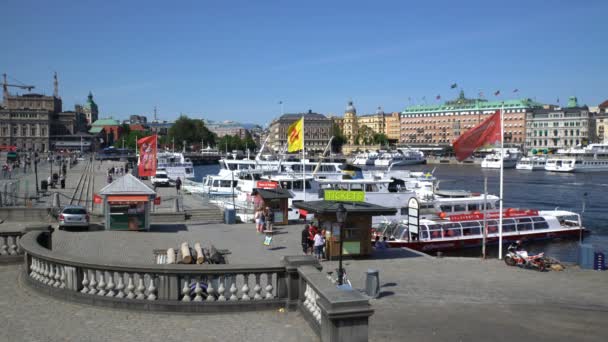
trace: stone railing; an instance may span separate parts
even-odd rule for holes
[[[20,247],[19,241],[24,233],[25,232],[19,231],[15,231],[13,232],[0,232],[0,263],[17,263],[23,261],[23,251]]]
[[[77,261],[67,256],[58,254],[48,248],[52,235],[47,232],[31,232],[22,237],[20,243],[25,253],[24,258],[23,276],[27,284],[52,296],[83,303],[119,308],[162,311],[203,312],[247,311],[285,307],[290,310],[299,309],[322,341],[367,341],[368,318],[373,312],[368,299],[357,291],[345,291],[336,288],[321,270],[318,261],[308,256],[285,257],[281,264],[272,266],[218,265],[116,265]]]

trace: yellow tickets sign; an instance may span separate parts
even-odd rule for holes
[[[333,201],[361,202],[365,202],[365,193],[362,191],[358,191],[336,190],[324,190],[324,200]]]

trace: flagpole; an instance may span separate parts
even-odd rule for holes
[[[503,191],[504,163],[504,159],[505,155],[504,150],[504,101],[502,102],[500,119],[501,123],[501,159],[500,163],[499,198],[499,253],[498,258],[502,261],[503,244],[502,246],[503,238],[502,234],[503,230]]]
[[[304,120],[304,116],[302,116],[302,167],[303,185],[302,183],[304,194],[304,201],[306,201],[306,191],[305,172],[305,164],[304,160],[305,156],[305,135]]]

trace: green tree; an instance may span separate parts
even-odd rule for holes
[[[332,141],[332,151],[336,153],[340,153],[342,151],[342,147],[347,141],[346,137],[345,136],[339,126],[334,124],[332,130],[332,134],[334,138]]]
[[[387,135],[383,133],[375,133],[373,137],[374,144],[387,145],[389,144],[389,141]]]
[[[357,135],[356,141],[358,141],[358,143],[366,145],[370,145],[374,143],[374,136],[375,132],[369,127],[364,125],[360,127],[358,132]]]
[[[187,145],[194,144],[200,144],[202,141],[205,146],[210,145],[214,146],[216,142],[216,135],[207,128],[202,120],[189,118],[184,114],[177,119],[169,130],[167,138],[164,142],[171,144],[174,140],[176,148],[182,148],[183,142],[185,141]]]

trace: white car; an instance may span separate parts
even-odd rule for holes
[[[159,186],[170,186],[170,180],[165,170],[157,170],[155,176],[151,176],[151,181],[152,185],[156,187]]]

